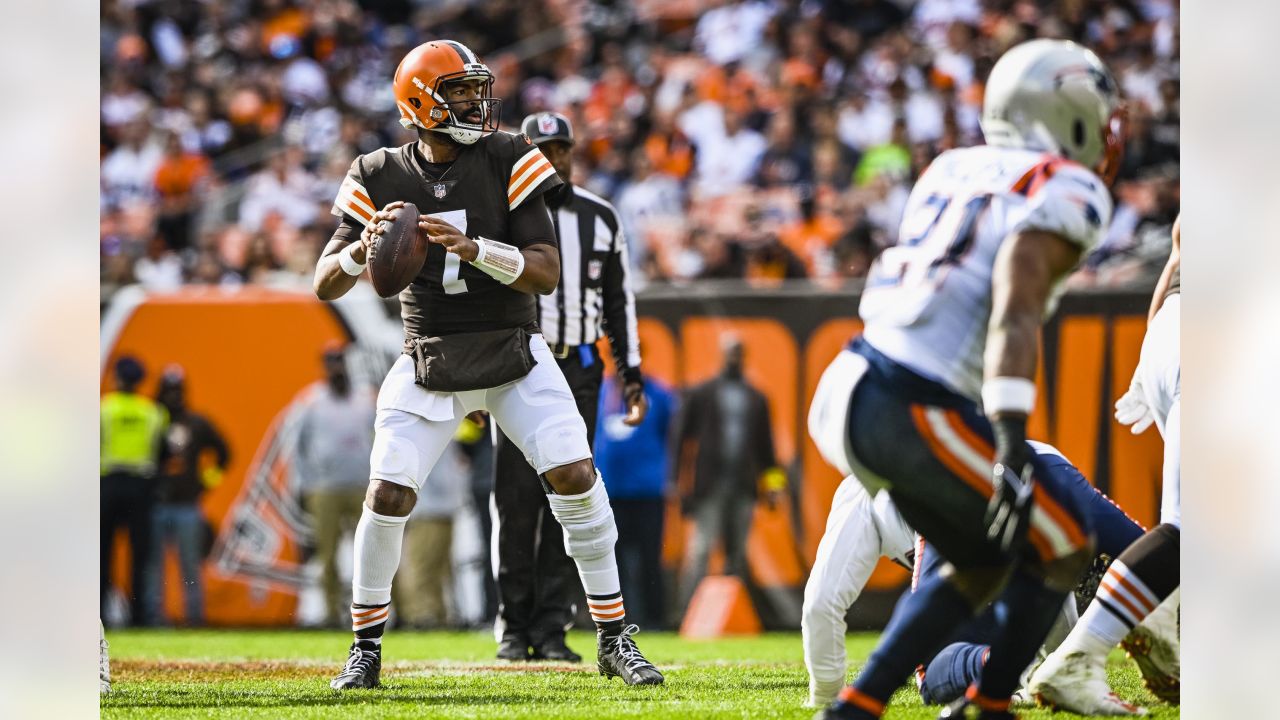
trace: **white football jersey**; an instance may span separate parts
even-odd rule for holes
[[[938,157],[916,183],[906,205],[897,245],[885,250],[872,266],[860,304],[865,339],[892,359],[972,399],[979,400],[983,375],[982,360],[991,308],[993,264],[1002,242],[1020,230],[1037,229],[1057,234],[1088,251],[1098,243],[1111,217],[1112,203],[1106,185],[1089,169],[1061,158],[1039,152],[992,146],[980,146],[948,151]],[[1052,311],[1062,286],[1058,286],[1045,313]]]

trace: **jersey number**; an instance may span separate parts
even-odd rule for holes
[[[461,262],[459,256],[453,253],[446,252],[442,280],[442,286],[446,294],[460,294],[469,291],[466,281],[460,278]],[[461,232],[465,234],[467,227],[466,210],[454,210],[440,213],[434,213],[429,216],[438,218],[455,226]]]
[[[977,221],[980,214],[990,203],[992,198],[991,194],[980,194],[969,199],[963,207],[960,218],[953,235],[941,255],[933,259],[929,265],[931,276],[938,268],[958,263],[972,245],[976,236]],[[916,246],[924,242],[933,231],[951,203],[953,198],[931,194],[925,203],[925,208],[936,208],[926,229],[922,234],[907,239],[904,244],[911,246]]]
[[[933,280],[941,270],[959,263],[972,246],[976,238],[978,219],[991,202],[992,194],[982,194],[971,197],[958,211],[947,212],[952,206],[953,198],[936,194],[928,196],[915,213],[904,222],[902,229],[903,238],[897,247],[886,249],[877,265],[881,265],[869,280],[868,287],[883,287],[901,284],[912,278],[919,280]],[[940,220],[948,216],[948,222],[939,230]]]

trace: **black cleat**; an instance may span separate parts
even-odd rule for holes
[[[546,640],[534,646],[531,659],[578,663],[583,659],[581,655],[568,648],[564,637],[555,637]]]
[[[639,631],[639,627],[633,624],[625,627],[619,633],[607,636],[598,632],[598,668],[601,675],[608,677],[621,677],[627,685],[656,685],[664,683],[664,678],[654,665],[645,659],[634,642],[631,636]]]
[[[529,659],[529,642],[526,636],[520,635],[513,635],[511,636],[505,636],[500,643],[497,654],[498,660],[515,661],[525,661]]]
[[[1017,716],[1008,710],[994,710],[984,709],[973,703],[965,697],[961,697],[943,708],[939,716],[939,720],[1017,720]]]
[[[380,686],[381,655],[379,646],[370,642],[363,644],[358,640],[352,644],[346,664],[343,669],[330,683],[331,688],[337,690],[360,689],[371,689]]]
[[[814,716],[813,720],[860,720],[860,717],[867,717],[862,711],[849,704],[840,701],[836,701],[828,707],[821,710]]]

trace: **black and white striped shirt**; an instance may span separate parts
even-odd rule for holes
[[[604,332],[608,337],[619,372],[626,379],[639,378],[640,357],[634,296],[628,275],[629,267],[627,243],[615,209],[608,201],[575,185],[564,204],[557,206],[549,199],[560,255],[560,281],[554,293],[539,297],[539,324],[552,351],[563,357],[567,349],[577,345],[594,344]]]

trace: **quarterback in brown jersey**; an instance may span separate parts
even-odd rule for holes
[[[494,75],[468,48],[445,39],[422,44],[405,55],[396,72],[393,85],[403,127],[417,131],[418,141],[396,148],[383,148],[354,159],[331,211],[342,220],[316,266],[315,291],[322,300],[346,294],[364,271],[369,243],[407,202],[419,209],[418,227],[431,243],[424,267],[400,296],[406,337],[405,352],[387,374],[378,397],[370,483],[354,543],[352,624],[355,637],[344,669],[330,684],[336,689],[367,688],[379,685],[382,639],[389,614],[390,589],[400,558],[404,526],[422,484],[466,414],[485,409],[541,476],[555,517],[562,525],[566,550],[577,566],[598,631],[598,666],[602,675],[622,677],[627,684],[660,684],[664,677],[640,652],[631,636],[638,628],[627,623],[613,547],[618,534],[604,485],[592,461],[585,426],[566,382],[537,326],[534,294],[553,292],[559,278],[559,257],[544,194],[561,183],[550,163],[526,136],[496,130],[499,101],[491,96]]]

